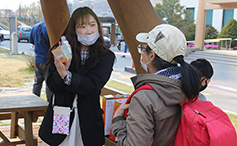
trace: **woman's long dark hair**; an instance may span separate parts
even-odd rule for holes
[[[186,62],[184,61],[183,56],[179,55],[181,56],[176,56],[173,60],[180,64],[181,66],[181,73],[182,89],[185,94],[189,100],[193,100],[192,101],[197,99],[200,89],[200,75],[196,69],[192,66]]]
[[[100,59],[109,49],[105,46],[103,37],[101,25],[99,20],[95,13],[88,7],[82,7],[77,9],[73,12],[73,13],[69,21],[67,28],[64,33],[65,36],[71,46],[72,50],[72,61],[70,66],[70,70],[80,73],[83,67],[84,68],[90,68],[96,65]],[[80,23],[86,23],[84,22],[88,20],[89,15],[93,16],[97,23],[98,27],[98,31],[100,35],[100,36],[96,42],[92,45],[89,48],[89,55],[84,65],[81,64],[81,43],[77,41],[76,26]],[[50,61],[52,57],[52,52],[49,59],[49,61]],[[54,49],[55,47],[51,48]]]
[[[194,99],[195,101],[198,96],[200,88],[200,75],[196,69],[189,64],[184,61],[183,56],[179,55],[181,56],[176,56],[173,60],[181,65],[180,72],[181,72],[182,90],[188,99],[193,101]],[[174,66],[178,66],[176,64],[172,64],[162,59],[157,55],[155,53],[155,58],[153,62],[151,64],[159,70]],[[146,52],[148,53],[152,50],[151,49],[148,45],[146,48]]]

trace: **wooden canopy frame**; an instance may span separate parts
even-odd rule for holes
[[[149,0],[107,0],[114,15],[116,19],[123,34],[125,40],[127,44],[133,60],[135,67],[136,73],[138,74],[145,73],[145,71],[141,68],[140,61],[140,55],[137,51],[137,45],[140,43],[136,41],[135,36],[140,32],[147,32],[149,31],[157,25],[163,23],[156,13]]]
[[[148,32],[157,25],[163,23],[156,13],[149,0],[107,0],[119,25],[127,44],[133,60],[137,74],[144,73],[145,72],[140,65],[140,55],[137,51],[137,45],[140,43],[136,41],[135,36],[140,32]],[[65,29],[69,19],[70,15],[66,1],[67,0],[49,0],[51,1],[45,0],[40,0],[41,4],[42,10],[48,31],[49,36],[51,45],[52,48],[55,44],[59,41],[64,29]]]
[[[221,9],[233,9],[237,8],[237,0],[198,0],[197,12],[196,25],[195,43],[195,47],[200,48],[200,50],[203,50],[204,42],[205,19],[206,17],[206,10]]]

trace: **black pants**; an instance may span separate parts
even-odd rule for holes
[[[42,85],[43,83],[44,80],[45,82],[48,76],[48,70],[49,66],[46,66],[42,63],[35,63],[34,69],[35,71],[35,75],[33,89],[33,93],[40,97]],[[50,91],[46,83],[46,93],[47,101],[50,101],[50,97],[51,98],[53,93]]]

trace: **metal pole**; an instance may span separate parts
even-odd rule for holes
[[[9,26],[10,30],[10,51],[14,53],[14,54],[17,54],[18,52],[18,45],[16,41],[13,41],[13,37],[12,39],[13,35],[15,37],[16,34],[17,36],[17,17],[13,16],[14,17],[10,17],[10,28]],[[14,52],[13,51],[14,49]]]
[[[226,48],[226,51],[228,46],[227,45],[227,40],[225,40],[225,44]]]

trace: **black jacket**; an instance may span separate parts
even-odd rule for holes
[[[62,106],[68,106],[72,107],[72,104],[76,93],[78,95],[78,99],[77,103],[81,130],[84,146],[99,146],[103,145],[105,141],[104,134],[104,123],[102,117],[103,111],[100,106],[100,96],[101,90],[106,83],[109,79],[111,74],[114,62],[115,56],[113,52],[109,50],[93,68],[85,69],[79,74],[72,72],[72,77],[70,86],[67,86],[61,78],[57,71],[53,61],[51,62],[49,70],[49,76],[47,80],[47,84],[50,89],[55,95],[55,105]],[[52,146],[56,146],[60,144],[66,137],[65,135],[57,134],[52,134],[52,127],[53,117],[52,102],[50,102],[48,107],[43,121],[41,126],[39,130],[39,135],[42,140]],[[72,112],[70,118],[70,122],[73,122],[74,112]]]

